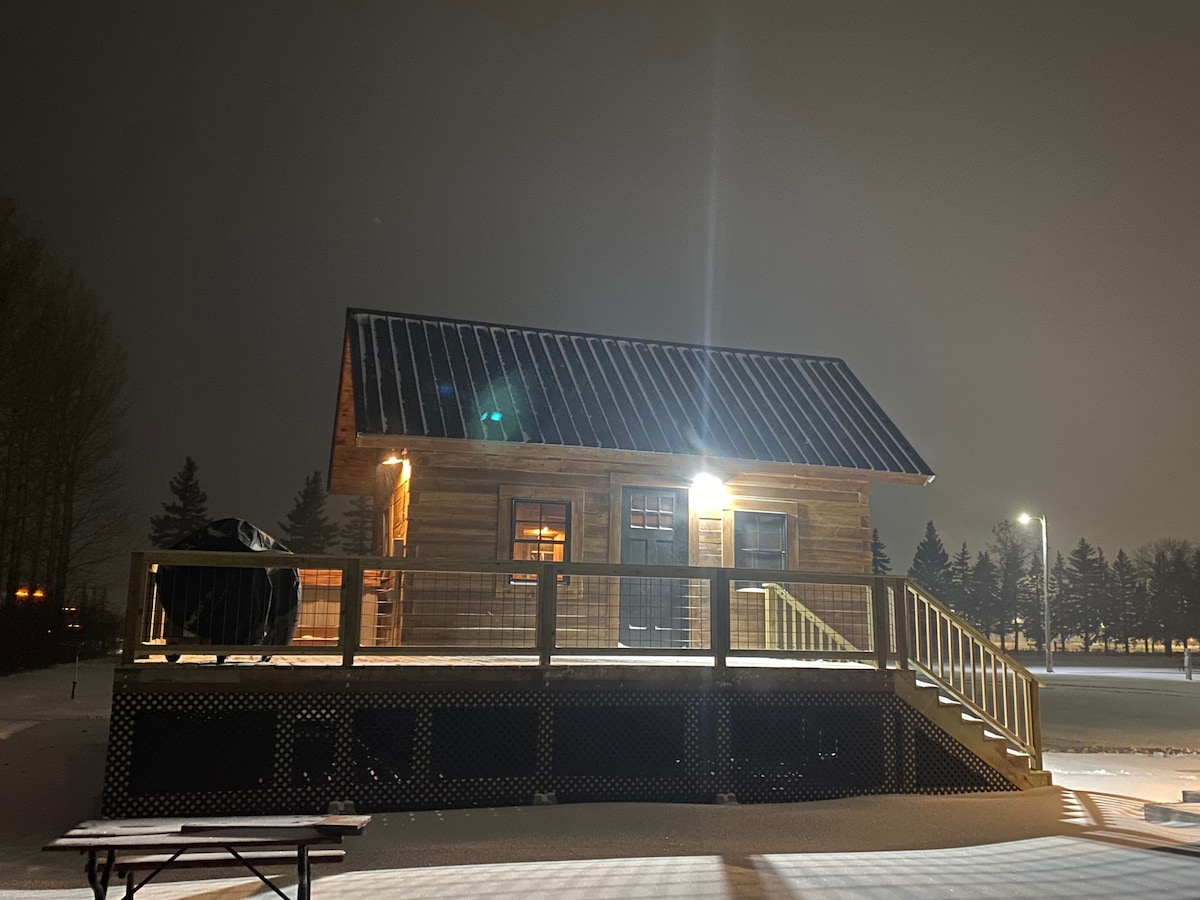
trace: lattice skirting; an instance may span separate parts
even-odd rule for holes
[[[1017,789],[1006,778],[889,692],[741,691],[734,689],[649,690],[612,687],[564,690],[545,686],[529,689],[397,691],[226,691],[219,689],[124,690],[114,695],[103,807],[105,815],[123,817],[318,812],[335,800],[353,800],[359,812],[527,804],[539,793],[553,793],[559,802],[610,801],[711,802],[718,794],[731,793],[744,803],[814,800],[878,793],[950,793]]]

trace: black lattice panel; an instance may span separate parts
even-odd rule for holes
[[[743,802],[778,802],[823,799],[875,793],[935,793],[1012,790],[1015,786],[890,693],[859,691],[660,690],[535,686],[521,689],[414,691],[276,691],[120,690],[114,697],[104,801],[105,815],[130,817],[323,811],[331,800],[353,800],[362,811],[520,805],[538,793],[555,792],[560,802],[619,800],[709,802],[719,793],[734,793]]]

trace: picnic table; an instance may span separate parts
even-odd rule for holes
[[[87,854],[86,875],[96,900],[104,900],[112,872],[126,876],[126,900],[163,870],[239,866],[247,868],[284,900],[288,897],[259,871],[259,866],[295,863],[298,880],[296,900],[310,900],[311,864],[318,862],[336,862],[344,859],[344,850],[312,849],[341,843],[343,836],[362,834],[371,817],[354,815],[293,815],[285,816],[167,818],[90,820],[79,824],[42,848],[47,851],[72,851]],[[140,883],[135,883],[135,872],[150,872]]]

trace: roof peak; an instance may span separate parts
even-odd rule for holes
[[[530,326],[424,314],[352,307],[347,307],[347,319],[357,316],[375,316],[392,319],[402,319],[445,324],[449,325],[494,328],[567,337],[619,341],[640,344],[675,347],[714,352],[723,352],[808,360],[816,362],[829,362],[845,365],[844,359],[825,355],[758,349],[650,338],[556,329],[542,326]]]

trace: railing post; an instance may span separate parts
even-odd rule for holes
[[[871,604],[873,623],[875,659],[877,667],[880,671],[886,670],[890,651],[889,612],[887,579],[880,577],[871,578]]]
[[[1027,726],[1028,730],[1026,737],[1028,745],[1033,749],[1033,767],[1039,770],[1043,769],[1040,702],[1040,684],[1034,679],[1030,678],[1025,680],[1025,688],[1028,693],[1026,706]]]
[[[125,635],[121,660],[122,664],[128,665],[136,662],[136,652],[142,642],[144,609],[147,595],[148,573],[145,552],[134,552],[131,557],[131,561],[125,625]]]
[[[731,634],[730,579],[726,570],[720,569],[709,581],[710,621],[710,642],[713,655],[715,668],[721,669],[725,667],[731,642]]]
[[[907,669],[910,655],[909,624],[908,606],[906,592],[906,581],[902,578],[895,578],[892,583],[893,597],[893,607],[892,614],[895,626],[896,655],[898,666],[903,669]]]
[[[556,628],[558,568],[552,565],[544,565],[538,575],[537,638],[537,647],[540,665],[548,667],[551,663],[551,659],[556,645]]]
[[[361,643],[362,601],[362,576],[361,559],[356,556],[347,559],[341,573],[340,611],[339,624],[339,639],[342,651],[342,665],[346,667],[353,666],[356,653]]]

